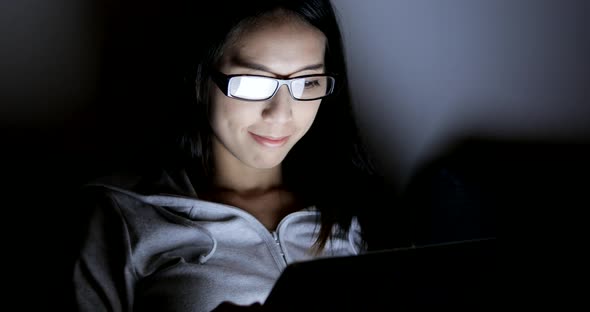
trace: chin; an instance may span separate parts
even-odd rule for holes
[[[257,164],[254,166],[252,166],[258,169],[271,169],[276,167],[280,165],[282,163],[280,162],[272,162],[274,163]]]
[[[255,161],[250,165],[253,167],[259,169],[271,169],[276,167],[280,165],[285,157],[283,157],[279,159],[268,159]]]

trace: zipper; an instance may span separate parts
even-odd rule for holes
[[[310,214],[314,214],[317,213],[312,211],[306,210],[304,209],[299,211],[293,212],[285,216],[279,223],[274,231],[270,231],[270,233],[272,236],[282,258],[285,266],[287,265],[287,261],[285,253],[283,247],[280,242],[279,236],[279,232],[280,232],[284,224],[288,222],[286,221],[296,216],[298,216]],[[268,231],[265,233],[269,233],[269,231]]]
[[[281,244],[279,240],[278,233],[275,231],[271,231],[271,233],[276,245],[283,260],[285,265],[287,264],[287,260]]]

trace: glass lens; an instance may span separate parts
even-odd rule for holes
[[[313,77],[308,77],[297,79],[292,80],[291,85],[290,85],[292,93],[295,98],[304,100],[309,99],[314,99],[323,97],[327,95],[332,91],[333,83],[333,78],[325,76],[311,76]]]
[[[229,86],[229,93],[234,97],[249,100],[263,100],[272,96],[277,87],[278,83],[275,79],[262,77],[240,76],[242,77],[234,77],[230,79]]]

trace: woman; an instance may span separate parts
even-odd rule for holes
[[[366,249],[367,229],[360,230],[359,215],[375,204],[370,201],[379,184],[364,153],[352,114],[341,36],[334,11],[328,0],[260,0],[256,1],[219,1],[202,13],[223,12],[197,36],[181,35],[185,42],[178,54],[194,61],[186,80],[192,92],[176,122],[180,135],[181,157],[169,157],[163,170],[139,178],[115,179],[94,183],[87,188],[95,205],[74,271],[77,305],[81,311],[100,310],[209,311],[232,302],[238,305],[249,305],[263,302],[277,278],[288,263],[322,257],[356,254]],[[189,30],[207,26],[201,18],[177,19],[183,23],[194,23]],[[184,13],[195,13],[185,7]]]

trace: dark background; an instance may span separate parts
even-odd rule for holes
[[[589,52],[588,2],[582,1],[534,1],[460,2],[447,6],[434,1],[372,1],[336,1],[344,23],[344,31],[360,123],[391,182],[393,203],[385,205],[376,224],[381,226],[378,246],[393,247],[390,219],[403,217],[405,229],[420,244],[494,236],[500,237],[507,247],[507,266],[517,272],[514,284],[558,285],[552,281],[579,275],[575,264],[583,263],[577,248],[587,231],[582,215],[588,207],[590,143]],[[5,1],[0,4],[0,133],[3,188],[3,276],[8,278],[8,298],[23,310],[40,306],[67,310],[69,306],[71,267],[83,210],[74,200],[77,189],[83,182],[117,169],[151,163],[158,148],[159,130],[173,122],[157,112],[160,50],[152,42],[162,11],[158,1]],[[579,291],[566,287],[568,299],[576,299]],[[536,264],[545,265],[542,274],[531,269]],[[547,260],[557,253],[559,261]]]

